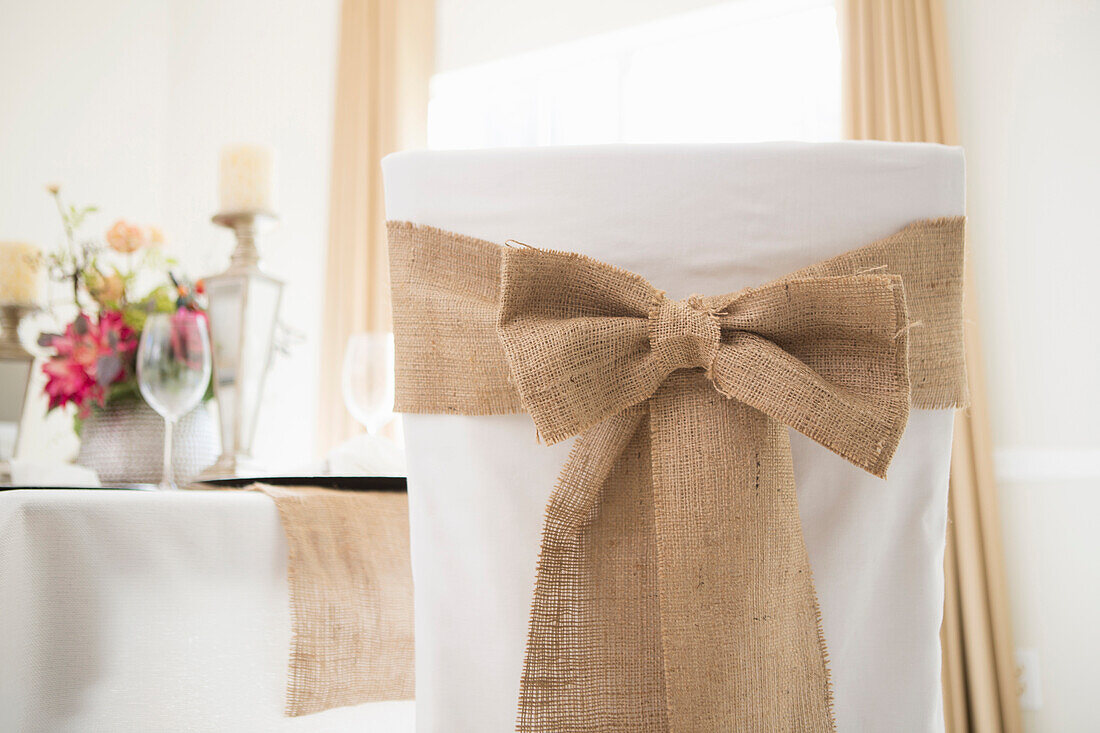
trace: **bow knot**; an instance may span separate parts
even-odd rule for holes
[[[551,444],[582,433],[609,418],[652,398],[673,372],[702,367],[719,394],[745,404],[798,431],[873,474],[883,477],[909,416],[908,314],[900,276],[879,273],[832,277],[789,278],[732,294],[671,300],[642,277],[581,255],[528,248],[507,248],[502,252],[501,295],[498,331],[517,391],[543,439]]]
[[[683,300],[676,301],[669,299],[662,294],[650,317],[649,345],[664,363],[664,367],[670,372],[676,369],[700,367],[709,370],[717,354],[721,337],[721,330],[715,310],[709,307],[702,296],[693,295]]]

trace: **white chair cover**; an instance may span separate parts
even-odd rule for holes
[[[964,214],[964,169],[962,149],[920,144],[854,143],[810,144],[783,143],[728,146],[628,146],[402,153],[384,159],[387,218],[437,227],[499,243],[514,239],[539,247],[580,252],[638,273],[673,298],[724,293],[759,284],[895,232],[914,220]],[[421,733],[513,730],[544,507],[573,441],[549,447],[539,444],[529,416],[406,415],[404,421],[408,460],[412,556],[416,598],[417,727]],[[796,433],[791,435],[800,512],[819,599],[832,674],[839,731],[942,731],[939,630],[943,603],[943,567],[952,411],[915,411],[884,483]]]

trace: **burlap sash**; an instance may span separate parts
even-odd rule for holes
[[[909,409],[961,406],[966,400],[961,321],[963,218],[920,221],[892,236],[760,287],[728,295],[671,301],[642,278],[581,255],[499,245],[435,229],[396,222],[389,225],[399,412],[480,414],[527,411],[548,443],[579,435],[546,511],[517,717],[519,731],[638,731],[833,730],[827,654],[797,507],[787,425],[877,476],[883,476],[903,432]]]

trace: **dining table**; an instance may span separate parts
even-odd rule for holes
[[[368,703],[290,718],[284,714],[292,631],[287,574],[287,542],[274,501],[260,492],[222,488],[162,491],[140,488],[7,488],[0,495],[0,731],[98,732],[115,731],[216,731],[264,732],[374,731],[413,731],[413,701]],[[393,479],[389,490],[403,490],[404,479]]]

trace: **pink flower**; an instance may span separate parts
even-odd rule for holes
[[[110,247],[118,252],[126,254],[134,252],[144,247],[163,242],[163,236],[159,229],[152,227],[145,227],[120,219],[106,232],[106,238]]]
[[[208,328],[207,313],[180,307],[171,317],[173,327],[171,336],[173,351],[177,359],[194,369],[201,369],[203,355],[207,349],[203,333],[198,326],[199,321]]]
[[[101,396],[94,380],[82,365],[72,360],[61,358],[52,358],[43,365],[43,370],[48,377],[45,387],[45,391],[49,399],[48,409],[62,407],[70,402],[79,406],[83,415],[86,411],[86,407]]]
[[[107,386],[127,378],[137,346],[136,334],[126,325],[120,311],[103,311],[96,322],[83,313],[66,326],[64,334],[46,336],[40,342],[54,349],[55,353],[42,367],[47,379],[45,391],[49,398],[49,410],[71,404],[78,406],[81,417],[87,415],[93,404],[104,405]]]

